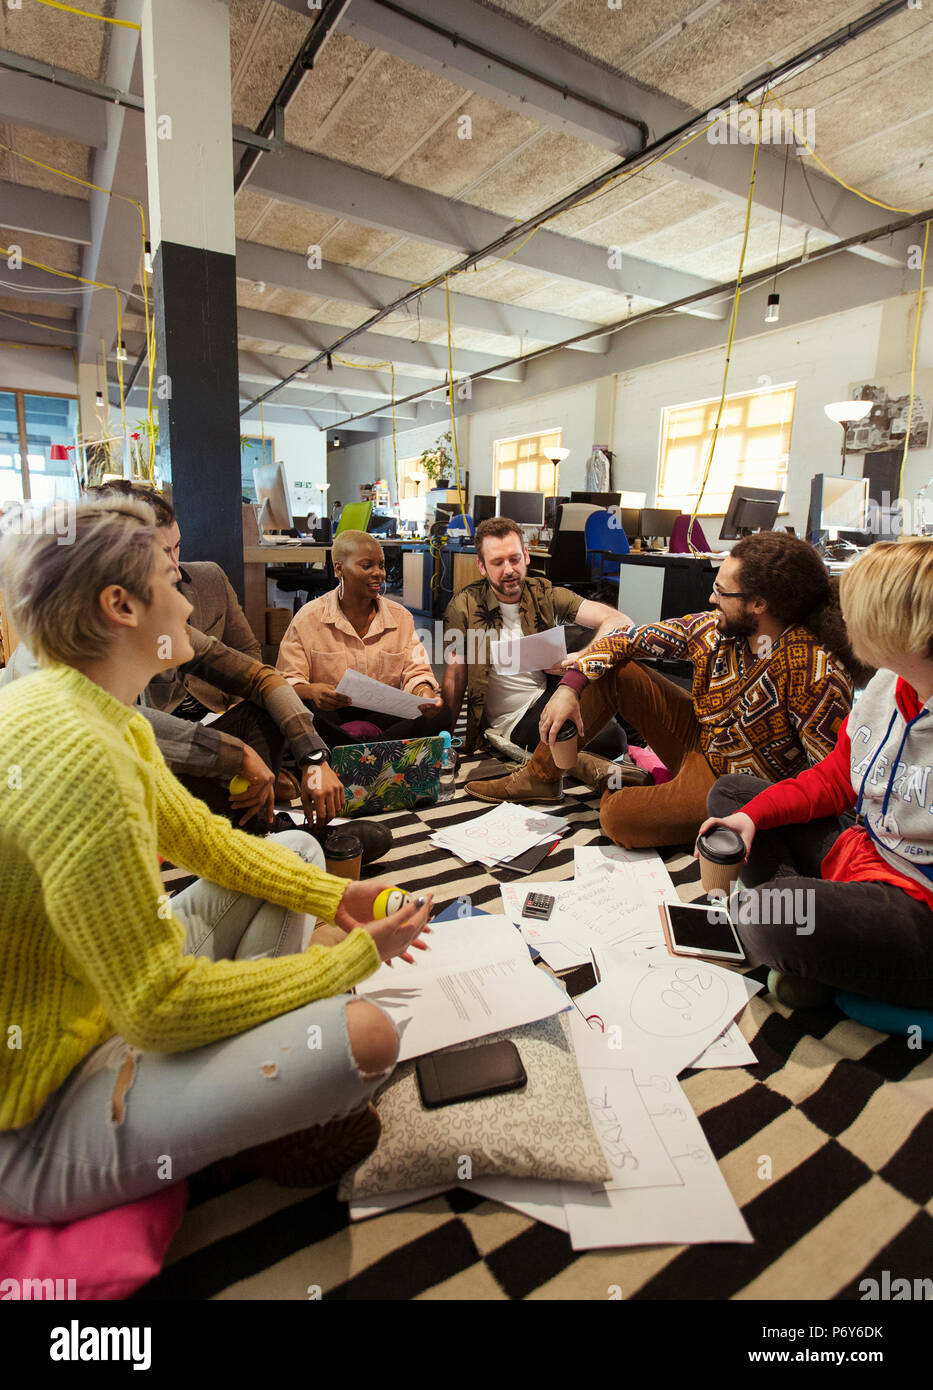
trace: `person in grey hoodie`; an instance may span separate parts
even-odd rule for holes
[[[840,731],[835,750],[813,768],[770,786],[751,776],[723,776],[711,788],[701,835],[717,824],[731,827],[741,835],[748,855],[740,877],[747,891],[737,895],[736,927],[748,954],[772,966],[768,988],[792,1008],[822,1004],[835,987],[899,1006],[933,1008],[933,538],[874,544],[842,577],[840,599],[852,646],[860,659],[878,667]]]

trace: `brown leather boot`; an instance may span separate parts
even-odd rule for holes
[[[607,790],[614,791],[626,786],[642,786],[653,785],[653,776],[647,769],[639,768],[626,753],[621,762],[614,762],[598,755],[584,751],[578,755],[577,761],[572,770],[576,777],[601,795]]]
[[[563,801],[562,776],[551,763],[550,768],[551,778],[547,777],[548,767],[541,768],[536,752],[535,756],[510,775],[494,779],[466,782],[466,793],[478,800],[494,803],[511,802],[522,804],[549,802],[553,803]]]

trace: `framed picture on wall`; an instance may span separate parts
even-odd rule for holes
[[[851,399],[872,400],[872,410],[865,419],[849,425],[846,435],[846,452],[873,453],[903,448],[909,419],[910,436],[907,449],[926,449],[930,444],[931,410],[933,406],[933,370],[917,370],[914,379],[913,402],[911,407],[910,376],[907,372],[866,382],[855,383],[848,388]]]

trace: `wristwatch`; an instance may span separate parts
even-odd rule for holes
[[[303,768],[306,766],[319,767],[326,762],[329,766],[331,762],[331,756],[330,751],[326,748],[321,748],[302,756],[297,760],[299,768]]]

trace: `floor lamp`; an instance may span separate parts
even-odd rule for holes
[[[845,400],[824,405],[824,411],[827,416],[841,425],[842,429],[842,446],[841,451],[842,471],[844,475],[845,466],[847,431],[849,424],[864,419],[871,411],[873,402],[869,400]]]
[[[554,465],[554,498],[556,499],[558,495],[559,485],[559,471],[561,462],[568,457],[570,450],[566,448],[558,448],[547,448],[543,450],[544,456]]]

